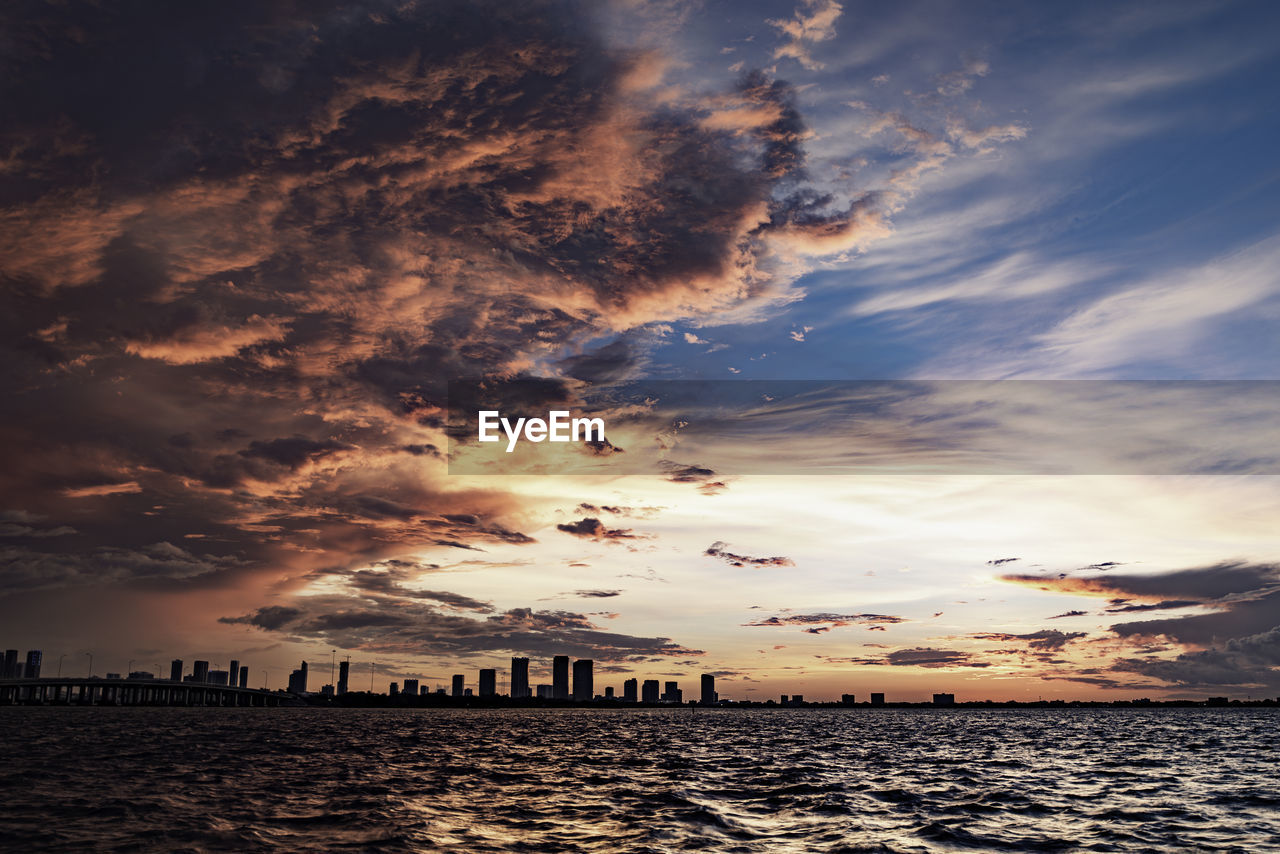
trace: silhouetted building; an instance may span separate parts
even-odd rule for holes
[[[635,678],[631,678],[624,681],[623,690],[623,701],[633,703],[638,701],[638,680]]]
[[[348,692],[349,688],[350,660],[345,660],[339,663],[339,677],[337,687],[337,691],[338,695],[342,695]]]
[[[473,690],[470,688],[465,688],[463,693],[465,697],[473,697]]]
[[[841,694],[841,704],[846,706],[850,706],[855,705],[856,701],[855,695],[851,694]]]
[[[541,684],[536,686],[536,695],[538,699],[549,699],[553,698],[554,691],[552,685]]]
[[[496,696],[496,669],[488,668],[479,670],[478,685],[478,692],[480,697],[492,697]]]
[[[169,679],[173,682],[181,682],[183,673],[183,661],[180,659],[172,659]]]
[[[241,665],[239,669],[238,680],[238,687],[243,688],[248,688],[249,672],[249,667],[246,665]]]
[[[646,703],[655,703],[659,701],[659,696],[660,688],[658,680],[645,680],[642,685],[641,694],[642,701]]]
[[[420,696],[425,696],[429,695],[430,691],[429,687],[425,685],[422,685],[419,690]],[[438,693],[444,693],[442,690]]]
[[[569,656],[554,656],[553,661],[553,699],[564,700],[569,698]]]
[[[323,697],[331,699],[335,696],[335,689],[332,683],[323,685],[320,692]]]
[[[530,696],[528,675],[529,661],[528,657],[512,657],[511,662],[511,681],[510,696],[514,699],[524,699]]]
[[[148,671],[130,671],[127,678],[131,680],[154,680],[156,675]]]
[[[791,704],[797,706],[803,705],[804,701],[804,696],[800,694],[792,695]]]
[[[613,686],[609,686],[605,688],[605,693],[604,695],[605,699],[615,699],[615,690]]]
[[[209,665],[208,661],[196,660],[193,664],[192,681],[199,683],[206,683],[208,679]]]
[[[417,696],[419,692],[419,680],[415,678],[416,679],[406,679],[403,681],[402,692],[407,695],[412,696]]]
[[[3,662],[0,666],[0,678],[11,679],[18,677],[18,650],[15,649],[5,650]]]
[[[232,659],[228,668],[228,673],[229,675],[227,684],[231,687],[237,687],[240,668],[240,663],[237,659]]]
[[[935,693],[933,696],[933,705],[938,706],[955,706],[955,696],[951,693]]]
[[[221,686],[229,686],[229,672],[224,670],[213,670],[208,673],[207,681],[210,684]]]
[[[661,699],[665,702],[674,703],[683,703],[682,692],[676,681],[669,681],[665,683],[665,689]]]
[[[872,706],[885,706],[885,694],[881,692],[881,693],[874,692],[870,694],[870,702]]]
[[[711,674],[703,674],[701,677],[701,695],[700,700],[703,705],[712,705],[716,703],[718,698],[715,689],[715,677]]]
[[[395,697],[399,695],[400,691],[400,687],[398,682],[391,682],[389,685],[389,696]]]
[[[451,695],[456,698],[460,698],[464,696],[464,688],[465,678],[463,674],[456,674],[452,676]]]
[[[288,682],[288,690],[293,693],[298,694],[303,694],[307,692],[308,670],[308,666],[305,660],[301,662],[300,668],[291,672]]]
[[[580,659],[573,662],[573,700],[578,701],[589,701],[594,698],[593,675],[593,660]]]
[[[26,657],[26,661],[23,672],[23,678],[39,678],[42,664],[42,652],[39,650],[29,650]]]

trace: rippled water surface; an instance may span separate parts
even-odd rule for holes
[[[1280,783],[1277,774],[1279,709],[936,710],[428,710],[0,708],[0,846],[6,850],[251,851],[666,851],[805,852],[1280,850]]]

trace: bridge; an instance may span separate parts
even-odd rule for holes
[[[29,678],[0,680],[0,705],[63,705],[260,707],[305,704],[297,696],[270,691],[194,682],[176,682],[159,679],[107,679],[91,678]]]

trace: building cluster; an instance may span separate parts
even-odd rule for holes
[[[603,694],[596,694],[593,659],[579,659],[571,662],[569,656],[555,656],[552,661],[551,683],[531,685],[529,679],[529,659],[525,657],[512,657],[508,697],[514,700],[533,699],[586,702],[601,700],[610,700],[634,703],[685,703],[684,694],[676,681],[645,680],[642,684],[635,677],[625,680],[620,698],[612,686],[605,688]],[[492,668],[479,669],[475,689],[466,686],[466,674],[452,674],[449,687],[438,686],[433,694],[457,698],[479,697],[485,699],[501,696],[498,692],[497,670]],[[425,696],[433,693],[429,686],[421,684],[419,679],[408,678],[400,682],[390,682],[389,693],[394,696]],[[713,705],[719,701],[713,674],[703,674],[701,678],[701,689],[698,700],[702,705]]]
[[[208,661],[197,660],[193,662],[191,673],[184,675],[184,662],[180,659],[175,659],[171,662],[168,680],[174,682],[205,684],[218,686],[248,688],[249,667],[233,659],[226,670],[217,668],[211,669]],[[0,662],[0,679],[36,679],[42,676],[43,655],[41,650],[30,650],[26,653],[25,662],[19,660],[19,651],[15,649],[6,650]],[[104,678],[110,680],[126,679],[135,680],[155,680],[165,678],[148,670],[130,670],[127,675],[116,672],[107,672]]]
[[[26,655],[25,662],[19,660],[19,651],[15,649],[5,650],[3,660],[0,664],[0,679],[39,678],[41,674],[42,660],[42,650],[29,650]]]

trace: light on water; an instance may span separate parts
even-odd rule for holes
[[[379,851],[822,852],[1274,850],[1280,848],[1280,783],[1274,773],[1280,717],[1275,709],[865,710],[599,710],[32,709],[0,708],[6,817],[0,825],[0,847],[162,851]]]

